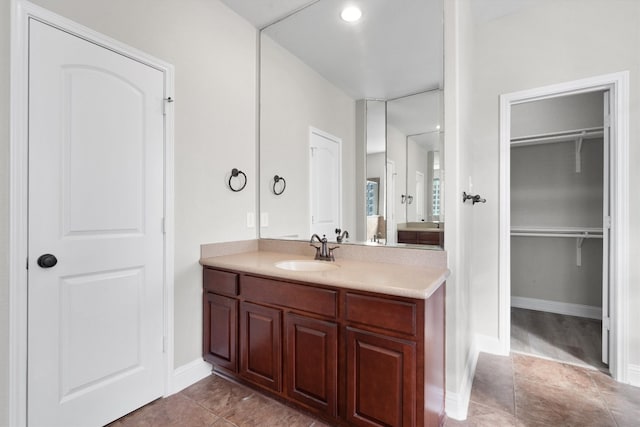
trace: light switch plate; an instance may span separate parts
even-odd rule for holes
[[[252,212],[247,212],[247,227],[250,228],[254,228],[255,226],[255,214]]]
[[[261,212],[260,217],[260,223],[261,227],[268,227],[269,223],[269,216],[268,212]]]

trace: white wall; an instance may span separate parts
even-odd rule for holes
[[[9,69],[10,65],[9,56],[10,30],[10,1],[1,1],[0,6],[0,207],[0,272],[0,426],[8,426],[8,401],[9,397],[8,382],[9,372],[8,368],[9,312],[8,289],[9,285],[8,274],[8,242],[9,226],[8,212],[9,200],[8,196],[9,188],[9,94]]]
[[[304,240],[310,238],[309,181],[309,125],[342,139],[343,220],[342,229],[355,230],[356,193],[355,176],[355,122],[356,118],[355,101],[267,36],[263,35],[261,45],[261,81],[260,156],[261,171],[260,210],[269,214],[269,226],[260,228],[261,237],[295,237]],[[274,174],[283,175],[287,181],[286,192],[280,196],[276,196],[271,192]]]
[[[465,417],[473,374],[475,350],[472,317],[470,246],[468,240],[474,211],[470,204],[462,204],[460,197],[463,190],[469,192],[468,179],[471,174],[470,152],[475,138],[475,131],[470,123],[473,70],[471,59],[471,49],[473,40],[471,5],[467,0],[445,1],[445,78],[444,111],[445,126],[444,141],[444,181],[447,189],[444,198],[446,217],[445,247],[448,257],[448,264],[451,274],[447,280],[446,322],[447,326],[446,347],[446,357],[447,415],[455,417]]]
[[[512,106],[511,127],[511,138],[572,130],[585,128],[603,126],[603,107],[604,103],[603,92],[589,92],[518,104]]]
[[[473,225],[466,243],[471,250],[468,260],[473,273],[470,279],[474,331],[491,339],[498,339],[498,268],[499,126],[498,98],[502,94],[629,69],[631,78],[630,119],[630,183],[640,182],[640,169],[632,167],[640,163],[640,146],[636,143],[640,136],[640,93],[635,88],[640,87],[640,2],[629,0],[606,0],[588,1],[566,0],[527,2],[525,7],[510,14],[493,19],[485,19],[482,6],[471,0],[459,0],[476,14],[465,30],[471,33],[461,50],[470,62],[468,69],[473,71],[470,80],[473,88],[463,106],[471,111],[467,124],[474,131],[468,133],[469,145],[463,149],[473,160],[470,170],[473,181],[473,191],[487,198],[487,203],[472,208]],[[630,239],[630,260],[640,258],[640,192],[631,192],[629,216],[631,220]],[[640,311],[630,309],[630,363],[640,365],[640,331],[632,326],[640,323]],[[640,282],[640,264],[631,262],[629,307],[638,307],[640,303],[640,288],[633,285]],[[506,9],[513,4],[510,0],[495,0],[490,5]]]
[[[178,367],[201,357],[201,268],[198,263],[201,243],[255,238],[257,230],[246,227],[246,213],[255,211],[255,115],[256,29],[217,0],[187,0],[179,2],[168,0],[114,0],[106,2],[98,0],[35,0],[37,4],[175,65],[175,229],[175,366]],[[228,175],[233,166],[243,170],[249,179],[246,190],[234,194],[225,186]]]

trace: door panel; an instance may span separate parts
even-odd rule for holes
[[[359,426],[414,426],[416,421],[416,349],[415,343],[363,331],[348,327],[347,332],[347,419],[349,423]]]
[[[29,210],[28,418],[30,426],[103,425],[161,396],[164,385],[163,324],[163,288],[164,238],[161,227],[164,208],[164,120],[162,109],[164,94],[163,72],[33,19],[30,24],[29,53]],[[54,254],[59,262],[51,268],[40,268],[35,261],[44,253]]]
[[[63,133],[69,136],[62,141],[63,169],[63,217],[66,235],[89,234],[142,233],[144,199],[142,195],[144,174],[144,112],[145,92],[105,69],[70,66],[63,68],[64,89],[62,102],[65,109],[63,116]],[[117,108],[107,112],[108,105],[95,100],[117,99]],[[104,120],[106,114],[110,119]]]
[[[331,238],[335,233],[335,228],[341,228],[341,144],[339,139],[328,135],[316,130],[312,129],[310,135],[310,169],[311,181],[310,185],[311,211],[311,234],[325,235]]]
[[[237,373],[236,341],[238,314],[238,303],[235,299],[207,292],[205,298],[203,317],[204,321],[204,358],[209,361]]]
[[[311,406],[319,409],[332,416],[337,415],[337,401],[338,335],[336,323],[314,319],[290,313],[286,314],[285,320],[286,340],[285,347],[287,364],[286,373],[286,392],[289,397]]]
[[[240,327],[240,341],[241,362],[240,371],[241,375],[253,382],[277,391],[281,391],[282,350],[281,327],[281,311],[276,309],[242,301],[240,305],[241,314]]]

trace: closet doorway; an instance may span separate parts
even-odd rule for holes
[[[523,352],[571,363],[587,365],[610,373],[621,382],[626,375],[624,347],[627,306],[622,298],[627,288],[625,246],[626,225],[624,204],[618,199],[627,191],[626,138],[626,123],[620,119],[625,106],[620,92],[625,83],[624,74],[610,76],[501,96],[501,156],[500,341],[505,352]]]

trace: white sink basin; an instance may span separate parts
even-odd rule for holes
[[[320,271],[325,271],[335,269],[339,267],[332,262],[326,261],[304,260],[288,260],[286,261],[282,261],[274,264],[276,267],[284,270],[295,271],[303,271],[307,272]]]

